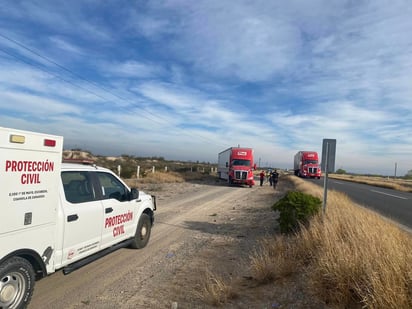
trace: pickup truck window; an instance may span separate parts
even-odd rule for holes
[[[103,199],[108,199],[112,198],[116,199],[120,201],[124,201],[128,200],[129,194],[129,192],[127,188],[116,178],[112,175],[108,173],[104,173],[98,172],[97,177],[100,183],[103,197]]]
[[[91,201],[95,200],[95,193],[91,184],[89,177],[88,172],[72,171],[62,172],[61,177],[64,189],[66,200],[71,203],[82,203]]]

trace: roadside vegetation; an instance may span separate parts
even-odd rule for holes
[[[412,179],[387,177],[379,176],[364,176],[360,175],[342,174],[329,174],[330,179],[331,178],[350,181],[358,183],[361,183],[380,187],[392,189],[400,191],[408,192],[412,192]]]
[[[301,226],[300,230],[293,235],[283,234],[277,236],[273,239],[266,239],[261,242],[260,249],[251,256],[251,267],[253,271],[255,280],[263,284],[301,273],[312,294],[328,305],[334,308],[412,308],[412,236],[373,212],[355,205],[343,194],[331,191],[328,195],[327,211],[325,215],[320,214],[311,219],[310,225]],[[321,189],[294,176],[287,176],[288,180],[293,182],[296,190],[321,198],[322,194]]]
[[[207,269],[202,275],[201,273],[202,282],[201,286],[197,296],[201,299],[206,303],[212,304],[214,306],[223,306],[229,301],[238,297],[236,290],[232,281],[225,278],[218,274]]]
[[[215,165],[207,162],[191,162],[167,160],[162,157],[137,157],[128,155],[124,155],[116,157],[112,157],[95,155],[88,151],[78,149],[74,150],[65,150],[63,154],[63,161],[82,162],[90,163],[107,168],[118,174],[120,165],[120,177],[131,187],[137,187],[142,184],[177,183],[193,181],[199,181],[216,180],[216,175],[212,172],[216,169]]]
[[[189,178],[195,173],[206,175],[210,174],[216,168],[216,164],[212,164],[208,162],[192,162],[172,160],[167,160],[162,157],[140,157],[123,154],[124,155],[113,157],[107,156],[95,155],[88,151],[78,149],[74,150],[63,150],[63,160],[69,160],[81,162],[86,159],[90,163],[107,168],[118,174],[120,165],[120,176],[125,179],[139,178],[139,180],[148,182],[156,180],[172,181],[174,178],[166,176],[170,172],[175,172],[174,176],[180,177],[185,180],[190,180]],[[156,179],[157,176],[152,174],[162,173],[166,178],[164,179]],[[139,175],[136,174],[139,170]]]

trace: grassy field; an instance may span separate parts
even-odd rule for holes
[[[329,174],[330,179],[331,178],[345,180],[359,183],[368,184],[381,187],[407,192],[412,192],[412,180],[398,179],[391,178],[387,177],[367,176],[352,175],[338,174]]]
[[[199,172],[174,172],[168,171],[170,172],[161,172],[149,173],[144,177],[138,179],[134,178],[128,179],[123,179],[129,187],[139,187],[139,184],[148,184],[171,183],[180,183],[194,181],[218,181],[217,176],[203,173]]]
[[[303,228],[298,234],[291,236],[278,235],[274,240],[266,240],[262,241],[260,250],[251,256],[251,266],[257,279],[263,282],[275,280],[298,273],[305,274],[301,276],[314,295],[335,308],[412,308],[412,236],[373,212],[357,206],[350,201],[347,196],[338,192],[331,191],[328,195],[328,209],[325,215],[314,218],[308,228]],[[293,182],[296,190],[316,196],[322,199],[321,189],[294,176],[286,176],[288,180]]]

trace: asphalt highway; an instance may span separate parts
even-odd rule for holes
[[[371,209],[390,219],[399,223],[412,231],[412,193],[398,191],[374,186],[347,181],[338,180],[329,178],[328,181],[328,190],[334,190],[347,194],[351,200],[360,205]],[[318,179],[308,179],[306,180],[324,187],[324,178]]]

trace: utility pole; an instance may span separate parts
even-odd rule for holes
[[[395,167],[394,176],[395,180],[397,176],[397,162],[395,162]]]

